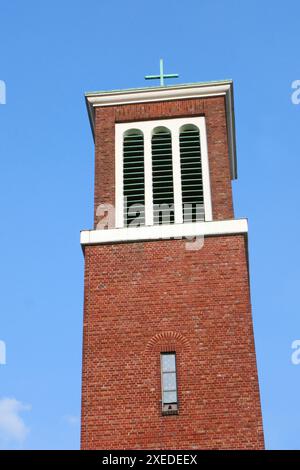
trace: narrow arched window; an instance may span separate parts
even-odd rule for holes
[[[189,222],[202,221],[205,219],[203,186],[201,157],[200,134],[198,127],[194,125],[186,125],[181,128],[179,137],[180,141],[180,153],[181,175],[183,214],[183,222]]]
[[[162,410],[163,414],[178,414],[178,406],[176,368],[176,356],[175,352],[168,352],[166,353],[161,353],[161,373],[162,395]]]
[[[172,139],[170,130],[165,127],[158,127],[154,129],[152,136],[152,171],[153,193],[153,220],[154,224],[165,224],[174,223],[174,198],[173,179],[172,156]]]
[[[131,129],[126,131],[123,138],[123,184],[124,206],[124,227],[132,226],[136,227],[145,224],[145,209],[144,166],[144,137],[142,131],[135,129]]]

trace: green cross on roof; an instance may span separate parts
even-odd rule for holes
[[[159,79],[160,81],[160,86],[164,86],[164,79],[167,78],[177,78],[180,76],[177,74],[164,74],[163,65],[163,59],[160,59],[160,74],[158,75],[146,75],[145,78],[146,80],[155,79]]]

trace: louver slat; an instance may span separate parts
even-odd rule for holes
[[[127,227],[134,222],[132,221],[138,218],[138,220],[140,225],[145,225],[145,215],[144,211],[145,206],[144,183],[144,139],[142,134],[130,134],[125,136],[124,135],[123,148],[123,167],[124,201],[124,226]],[[131,207],[132,214],[128,213]]]
[[[182,130],[180,134],[180,151],[181,169],[182,195],[184,222],[191,222],[205,220],[202,172],[201,158],[200,137],[199,130],[195,128],[196,129]]]
[[[172,150],[171,133],[167,130],[155,132],[152,137],[152,170],[153,192],[153,219],[155,225],[174,223],[174,195],[173,182],[172,159]]]

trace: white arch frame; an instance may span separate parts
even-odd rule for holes
[[[181,176],[180,157],[179,134],[182,127],[189,124],[194,125],[199,129],[200,137],[202,169],[204,200],[205,221],[212,221],[212,215],[211,192],[207,143],[207,138],[205,118],[204,116],[189,118],[175,118],[151,121],[144,121],[124,123],[116,123],[115,129],[115,218],[116,228],[124,228],[123,205],[123,137],[125,132],[134,129],[140,130],[144,135],[144,150],[145,192],[145,226],[153,226],[153,204],[152,181],[152,163],[151,140],[153,130],[157,127],[165,127],[170,130],[172,137],[172,152],[174,192],[175,224],[183,224],[183,218],[181,184]]]

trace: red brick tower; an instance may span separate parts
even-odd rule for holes
[[[85,96],[95,141],[95,229],[81,232],[81,243],[85,258],[81,447],[89,449],[263,449],[264,443],[250,301],[246,219],[234,219],[232,200],[231,179],[236,178],[235,134],[232,81],[90,93]]]

